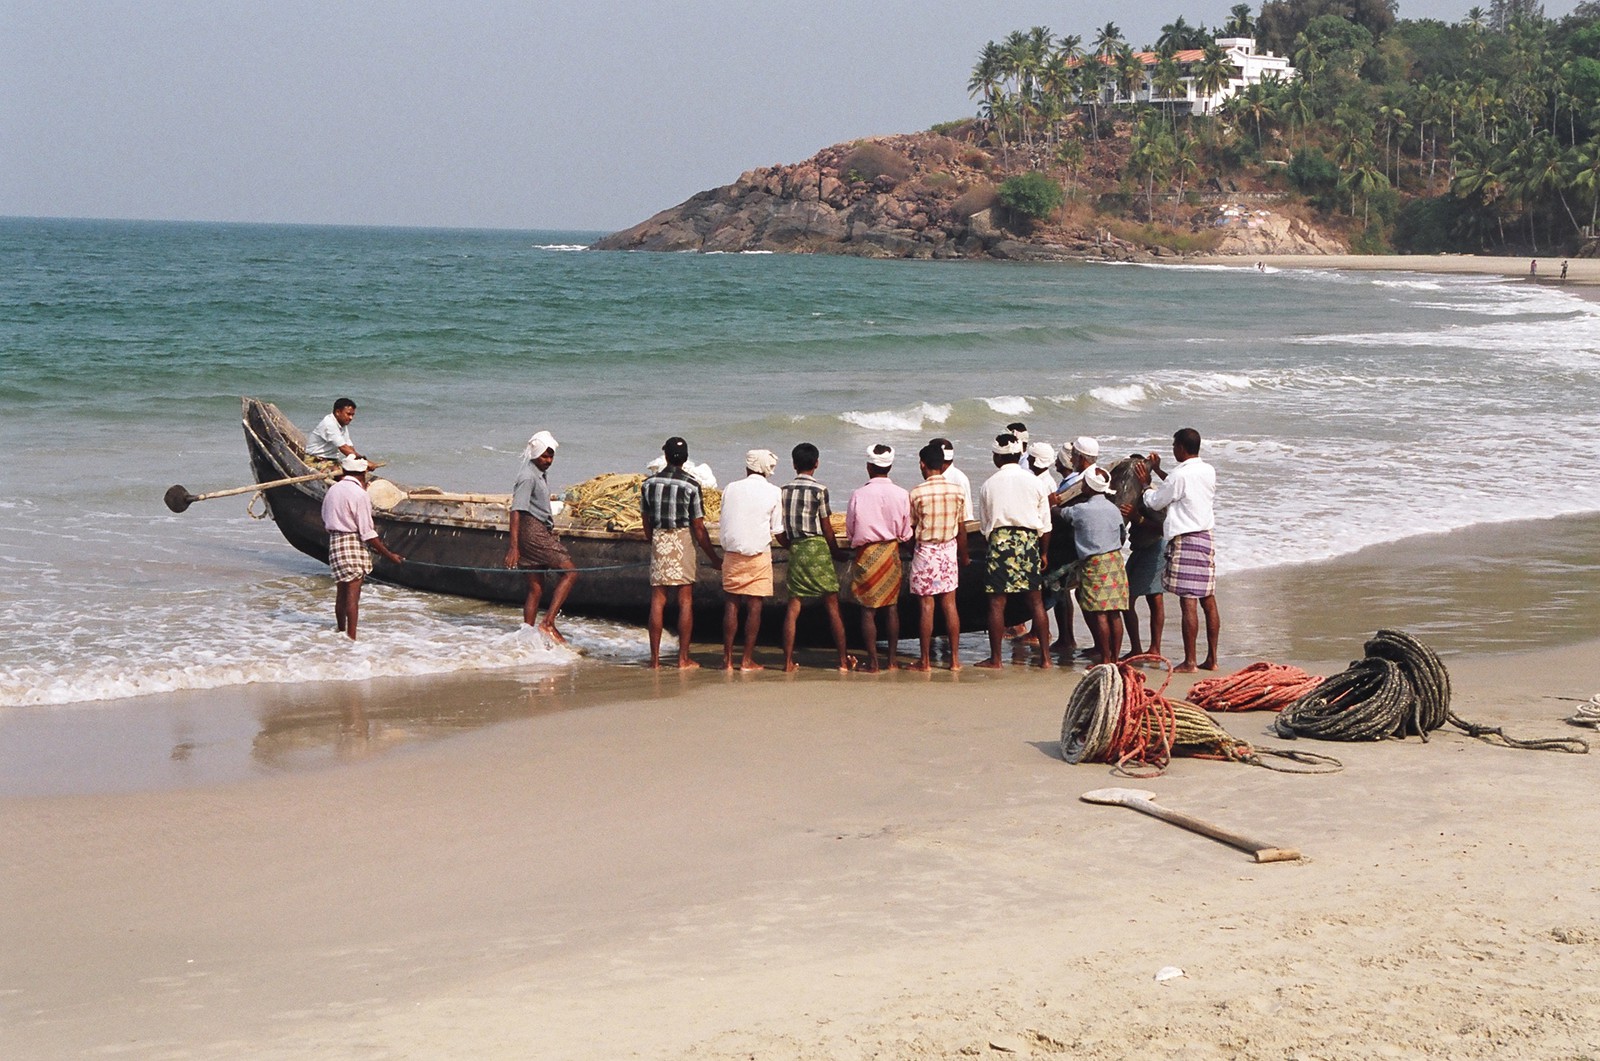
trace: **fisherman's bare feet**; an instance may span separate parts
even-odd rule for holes
[[[1076,651],[1076,645],[1074,641],[1069,640],[1057,639],[1051,646],[1052,650],[1059,653],[1070,653]]]
[[[678,669],[683,670],[688,670],[699,669],[701,665],[697,662],[691,659],[685,658],[680,658],[678,662]]]
[[[963,665],[958,661],[952,661],[949,667],[950,672],[958,672],[963,669]]]
[[[1180,663],[1173,668],[1173,673],[1194,673],[1198,669],[1194,663],[1186,661]]]
[[[565,646],[567,642],[564,637],[553,624],[541,624],[538,628],[545,636],[559,645]]]
[[[838,670],[842,673],[854,671],[858,669],[858,660],[853,656],[846,655],[839,660]]]
[[[660,670],[660,663],[658,659],[651,659],[647,665],[649,669],[656,670]]]
[[[743,672],[750,672],[761,671],[766,669],[764,665],[757,662],[743,662],[739,669]]]
[[[734,665],[732,659],[724,659],[720,669],[726,672],[730,672],[734,670]]]
[[[1198,666],[1202,670],[1213,671],[1219,669],[1214,658],[1208,658]]]
[[[1054,665],[1048,654],[1045,654],[1040,657],[1040,661],[1039,663],[1040,669],[1051,669]]]
[[[988,657],[974,664],[975,667],[985,669],[1001,669],[1003,664],[998,660],[993,657]]]
[[[799,668],[797,663],[791,660],[785,662],[783,669],[786,673],[796,672]]]

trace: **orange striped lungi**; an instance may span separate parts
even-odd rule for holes
[[[869,543],[859,550],[855,572],[851,585],[851,592],[861,606],[874,609],[893,604],[899,596],[902,579],[902,565],[899,541]]]

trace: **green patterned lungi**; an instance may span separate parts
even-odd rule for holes
[[[803,599],[820,597],[840,592],[840,584],[827,539],[821,535],[793,541],[789,549],[787,590],[791,597]]]
[[[986,590],[992,594],[1020,593],[1041,590],[1043,582],[1039,533],[1025,528],[1005,527],[995,529],[988,538],[985,571]]]

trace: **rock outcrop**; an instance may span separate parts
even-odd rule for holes
[[[1016,261],[1108,259],[1149,260],[1177,255],[1165,248],[1117,239],[1099,225],[1035,225],[1011,216],[998,200],[998,185],[1021,159],[998,159],[979,146],[969,128],[946,135],[932,133],[886,137],[833,146],[802,163],[765,167],[747,172],[732,184],[709,190],[594,244],[596,250],[817,253],[912,259],[987,258]],[[1344,249],[1298,220],[1254,211],[1225,236],[1226,253],[1338,253]],[[1115,181],[1119,163],[1107,145],[1104,180]],[[1199,215],[1195,227],[1211,223],[1210,215]]]
[[[1253,209],[1241,204],[1224,204],[1215,211],[1211,223],[1224,233],[1214,252],[1220,255],[1305,255],[1348,254],[1348,248],[1343,242],[1315,228],[1303,221],[1262,208]]]

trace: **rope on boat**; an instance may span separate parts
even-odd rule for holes
[[[1448,674],[1437,654],[1407,632],[1381,630],[1364,645],[1365,656],[1340,673],[1329,677],[1281,711],[1273,727],[1281,737],[1345,741],[1377,740],[1418,735],[1426,742],[1429,733],[1449,723],[1474,738],[1514,748],[1587,754],[1588,742],[1578,738],[1519,739],[1507,736],[1501,727],[1486,726],[1461,719],[1450,708],[1451,689]]]
[[[1117,771],[1128,776],[1146,778],[1163,774],[1175,752],[1201,758],[1217,758],[1294,773],[1329,772],[1343,768],[1338,759],[1314,753],[1256,748],[1226,732],[1202,710],[1192,704],[1167,698],[1164,693],[1171,679],[1171,663],[1161,656],[1147,655],[1135,659],[1159,662],[1167,671],[1159,690],[1148,689],[1145,675],[1126,661],[1092,667],[1071,694],[1062,724],[1061,755],[1068,763],[1093,762],[1115,763]],[[1297,768],[1276,764],[1273,757],[1299,764]]]
[[[1206,711],[1225,712],[1260,710],[1279,711],[1308,693],[1324,680],[1321,676],[1313,675],[1295,666],[1261,661],[1252,664],[1230,675],[1199,680],[1194,683],[1188,694],[1188,701]]]

